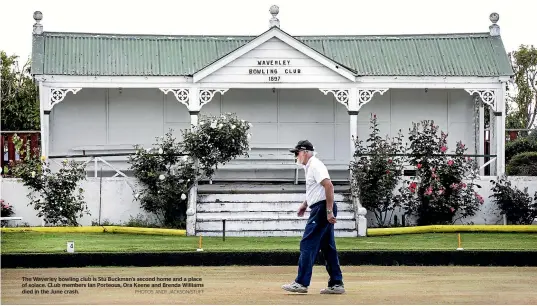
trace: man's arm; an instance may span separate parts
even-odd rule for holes
[[[333,211],[334,197],[334,187],[330,179],[328,178],[324,178],[320,183],[324,188],[325,189],[326,201],[326,209],[328,210]]]

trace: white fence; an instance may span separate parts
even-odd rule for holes
[[[132,178],[121,178],[102,178],[102,186],[99,178],[88,178],[80,183],[80,187],[84,189],[84,199],[87,205],[91,215],[87,215],[79,219],[80,225],[91,225],[93,221],[98,222],[100,217],[101,222],[107,221],[119,224],[129,221],[131,217],[135,217],[139,214],[148,215],[141,207],[139,202],[135,200],[132,186],[136,186],[136,179]],[[14,212],[14,216],[23,217],[22,221],[10,221],[10,225],[23,223],[27,223],[32,226],[43,226],[43,220],[36,215],[37,213],[32,206],[27,205],[31,202],[28,198],[29,189],[22,184],[18,179],[10,179],[2,178],[1,196],[4,201],[13,206]]]

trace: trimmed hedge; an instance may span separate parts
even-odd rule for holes
[[[506,171],[508,175],[521,176],[537,176],[537,149],[533,152],[526,152],[518,154],[512,157],[512,158],[509,162],[506,167]]]
[[[537,137],[533,136],[528,137],[518,138],[516,140],[512,141],[506,143],[505,150],[505,162],[507,163],[516,155],[527,152],[537,152]]]
[[[102,266],[136,266],[140,267],[157,266],[229,266],[233,265],[246,266],[298,266],[299,252],[293,251],[281,251],[279,252],[186,252],[164,253],[106,253],[42,254],[10,254],[2,255],[2,268],[48,268]],[[537,251],[452,251],[339,251],[340,265],[368,265],[391,266],[403,265],[412,266],[445,266],[449,265],[472,266],[537,266]],[[323,261],[320,253],[316,260],[316,264],[322,265]]]

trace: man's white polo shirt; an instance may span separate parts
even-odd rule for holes
[[[324,187],[319,183],[326,178],[330,179],[330,177],[327,169],[323,162],[313,155],[305,166],[306,192],[306,197],[307,205],[310,206],[322,200],[326,200],[326,196]]]

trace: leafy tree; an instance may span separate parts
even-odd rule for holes
[[[5,51],[0,51],[1,63],[1,90],[2,94],[1,113],[1,126],[2,130],[13,130],[17,131],[36,130],[40,130],[40,111],[38,95],[38,89],[30,75],[30,62],[28,61],[24,64],[23,68],[19,70],[18,63],[18,56],[14,55],[8,56]]]
[[[506,118],[506,122],[507,128],[520,129],[530,129],[534,125],[537,114],[537,49],[532,46],[521,45],[519,49],[511,53],[512,66],[515,73],[514,78],[514,86],[517,94],[512,99],[515,106]]]

